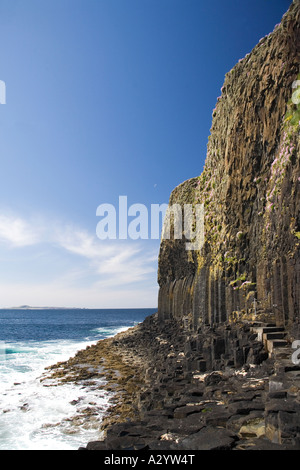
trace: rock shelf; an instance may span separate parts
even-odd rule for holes
[[[195,333],[186,331],[183,325],[172,322],[162,324],[156,313],[137,326],[79,352],[67,362],[52,366],[48,372],[52,378],[62,381],[105,378],[104,388],[114,392],[111,405],[102,424],[103,440],[87,443],[85,450],[222,450],[300,449],[300,368],[292,363],[289,348],[279,349],[272,355],[265,351],[263,341],[249,324],[243,325],[223,325],[223,338],[228,344],[220,355],[221,329]],[[196,368],[204,335],[207,341],[211,336],[210,360],[207,351],[201,352],[206,361],[218,365],[218,370],[208,369],[204,372]],[[235,353],[232,360],[227,355],[233,346]],[[239,364],[243,352],[245,361]]]

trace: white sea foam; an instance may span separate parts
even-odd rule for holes
[[[48,386],[40,380],[46,366],[65,360],[92,343],[68,341],[59,341],[20,343],[1,345],[0,370],[0,449],[19,450],[76,449],[89,441],[101,438],[99,427],[103,414],[108,406],[108,399],[112,395],[102,389],[100,380],[89,387],[68,383],[57,386]],[[88,408],[89,415],[84,414]]]
[[[144,320],[145,316],[152,312],[141,309],[42,309],[38,310],[28,309],[0,309],[0,449],[22,450],[31,449],[75,449],[101,437],[99,430],[103,415],[110,405],[109,400],[113,394],[103,390],[103,379],[81,381],[79,385],[71,382],[59,385],[53,380],[39,380],[45,377],[45,367],[70,358],[78,351],[106,337],[110,337]]]
[[[126,331],[129,328],[127,327],[98,327],[100,328],[95,328],[93,331],[97,332],[101,337],[110,337],[114,336],[119,333]]]

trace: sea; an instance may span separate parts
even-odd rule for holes
[[[20,309],[0,309],[0,450],[75,450],[86,445],[89,441],[101,439],[100,425],[113,393],[103,389],[104,380],[103,378],[89,387],[71,383],[45,385],[47,381],[41,381],[46,367],[68,359],[78,351],[103,339],[112,336],[141,322],[149,315],[155,313],[156,309],[63,309],[24,308]],[[93,419],[85,420],[83,411],[88,408],[92,410]]]

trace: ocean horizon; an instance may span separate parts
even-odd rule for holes
[[[102,420],[113,394],[103,389],[104,379],[97,379],[90,387],[83,384],[66,383],[62,385],[40,381],[45,372],[45,368],[74,356],[78,351],[136,325],[141,322],[148,316],[156,312],[156,308],[109,309],[37,307],[22,306],[18,308],[0,309],[0,450],[72,450],[85,445],[88,441],[101,438],[100,428]],[[83,411],[89,407],[92,411],[93,419],[86,420]]]

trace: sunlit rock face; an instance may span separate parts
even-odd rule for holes
[[[159,317],[161,321],[171,318],[184,319],[196,330],[203,325],[213,325],[237,318],[243,318],[272,313],[277,325],[284,326],[296,335],[300,334],[299,321],[300,293],[300,259],[299,255],[300,233],[300,160],[299,156],[300,110],[300,26],[300,2],[293,3],[273,32],[261,39],[255,48],[226,74],[221,94],[213,111],[211,133],[208,140],[206,161],[202,174],[179,185],[171,194],[169,205],[204,204],[204,219],[205,241],[201,250],[186,250],[185,239],[166,239],[161,242],[158,274],[159,290]]]

